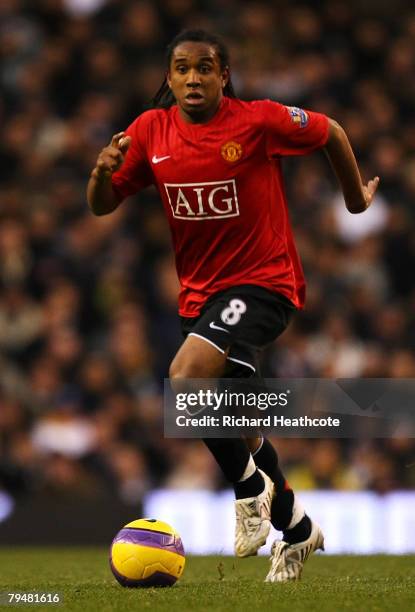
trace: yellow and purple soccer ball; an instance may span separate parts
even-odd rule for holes
[[[143,518],[130,522],[121,529],[115,537],[112,543],[110,553],[110,565],[112,572],[119,583],[126,587],[158,587],[171,586],[181,577],[185,564],[185,555],[183,545],[179,534],[167,523],[154,519],[147,519]]]

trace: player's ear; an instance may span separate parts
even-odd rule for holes
[[[227,67],[226,66],[224,70],[223,70],[221,75],[222,89],[224,89],[228,83],[230,78],[229,68]]]
[[[168,85],[168,86],[171,90],[171,82],[170,71],[166,71],[165,75],[166,81]]]

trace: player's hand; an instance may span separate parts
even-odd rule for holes
[[[124,161],[126,154],[131,143],[131,137],[125,135],[125,132],[120,132],[112,137],[111,142],[108,146],[103,148],[98,157],[95,169],[94,169],[93,174],[97,177],[109,177],[120,168]]]
[[[366,205],[366,209],[369,207],[372,202],[378,187],[380,180],[378,176],[376,176],[376,177],[369,181],[367,185],[363,185],[362,190],[363,188],[363,193]]]

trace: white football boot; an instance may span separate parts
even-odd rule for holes
[[[265,579],[265,582],[286,582],[300,579],[304,563],[308,558],[310,554],[318,549],[324,550],[324,537],[321,529],[316,523],[311,522],[312,529],[309,538],[302,542],[294,544],[290,544],[284,541],[275,541],[272,546],[271,551],[271,568]]]
[[[236,522],[235,533],[235,554],[239,557],[247,557],[257,554],[258,549],[265,544],[267,538],[270,530],[270,525],[271,503],[275,493],[274,483],[262,470],[258,470],[264,479],[265,485],[264,491],[255,497],[240,499],[235,501]]]

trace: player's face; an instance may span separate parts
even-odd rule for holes
[[[228,69],[222,70],[217,52],[215,47],[206,43],[194,42],[183,42],[174,49],[167,77],[168,84],[171,89],[183,117],[187,121],[193,123],[202,123],[208,121],[215,113],[222,97],[223,90],[229,78]]]

